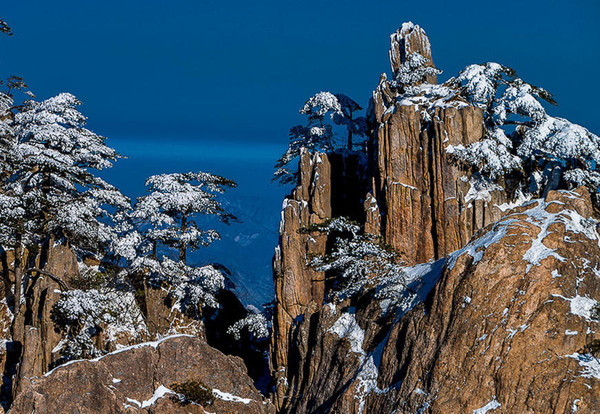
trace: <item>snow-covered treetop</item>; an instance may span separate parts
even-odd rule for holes
[[[11,29],[8,25],[4,20],[0,18],[0,33],[2,33],[6,34],[10,36],[13,34]]]
[[[471,65],[464,69],[458,76],[447,81],[445,85],[456,90],[471,103],[484,111],[486,133],[483,140],[472,144],[465,148],[461,145],[447,147],[447,152],[451,154],[459,161],[476,169],[492,179],[514,172],[522,174],[526,177],[525,187],[540,189],[548,185],[557,186],[561,183],[550,183],[547,176],[543,182],[534,182],[531,168],[543,171],[556,165],[564,172],[562,179],[569,185],[577,185],[583,182],[580,175],[567,172],[580,169],[595,173],[600,157],[600,138],[583,127],[572,123],[565,119],[549,116],[541,101],[556,104],[551,94],[542,88],[537,87],[520,79],[512,69],[496,63],[488,63],[481,65]],[[598,189],[600,180],[585,180],[593,191]]]
[[[232,181],[220,176],[202,172],[191,173],[178,173],[154,175],[145,180],[149,194],[138,199],[134,216],[139,218],[148,219],[152,224],[159,225],[164,223],[171,224],[179,215],[202,214],[218,215],[224,222],[233,217],[225,212],[216,197],[216,193],[222,193],[228,188],[234,187],[237,185]]]
[[[310,121],[314,121],[321,122],[327,113],[331,113],[332,118],[334,114],[341,114],[342,110],[341,104],[336,95],[329,92],[324,92],[322,91],[309,98],[299,112],[308,116]]]
[[[72,94],[65,93],[40,102],[29,100],[15,109],[16,114],[7,118],[8,129],[2,147],[4,154],[8,154],[3,170],[5,175],[1,184],[6,203],[16,206],[13,210],[1,212],[2,218],[8,223],[2,236],[3,243],[11,245],[15,243],[37,243],[53,234],[60,237],[66,236],[74,247],[104,250],[115,236],[111,223],[114,212],[130,208],[130,201],[115,188],[94,174],[94,170],[109,168],[119,155],[105,144],[105,138],[92,132],[84,127],[86,119],[76,108],[80,103]],[[20,77],[9,80],[13,88],[22,88]]]
[[[299,112],[308,117],[306,125],[298,125],[291,128],[289,133],[290,139],[287,149],[275,165],[274,179],[284,184],[297,182],[297,172],[289,166],[300,154],[303,149],[312,152],[328,152],[342,146],[335,139],[337,135],[334,129],[335,125],[344,127],[347,137],[347,149],[352,149],[354,136],[364,136],[366,132],[366,119],[362,116],[356,116],[356,112],[362,109],[355,101],[343,94],[334,94],[330,92],[319,92],[307,100]]]
[[[429,78],[441,74],[441,71],[432,66],[430,61],[417,52],[412,52],[400,66],[395,75],[395,87],[404,88],[411,86],[415,86],[424,83]]]
[[[119,157],[115,150],[105,145],[105,138],[83,127],[87,119],[75,108],[81,104],[74,95],[63,93],[55,97],[39,102],[31,100],[27,101],[23,109],[15,115],[15,132],[18,137],[19,147],[24,163],[32,166],[36,166],[48,171],[59,171],[68,175],[72,182],[79,184],[85,184],[85,171],[92,169],[100,170],[111,167],[113,162]]]
[[[150,249],[156,250],[157,242],[179,251],[179,258],[185,265],[187,249],[194,250],[211,243],[220,237],[218,231],[211,229],[203,229],[194,221],[201,215],[213,215],[223,222],[227,223],[235,217],[224,210],[217,196],[228,188],[237,186],[234,182],[220,176],[202,172],[194,173],[190,172],[154,175],[147,179],[148,194],[137,199],[131,218],[137,223],[141,245],[148,244],[155,246],[145,248],[146,252]],[[132,248],[126,243],[118,249],[130,255]],[[130,236],[127,240],[133,242],[137,241],[137,237]]]

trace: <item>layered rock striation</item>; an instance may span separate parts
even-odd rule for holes
[[[417,52],[433,67],[431,47],[423,29],[407,23],[391,37],[390,61],[394,78],[382,75],[369,107],[370,131],[366,167],[356,179],[353,195],[346,196],[344,205],[362,206],[362,214],[345,213],[333,196],[343,176],[331,161],[325,169],[316,160],[330,159],[331,154],[302,154],[299,185],[284,202],[280,231],[280,241],[275,257],[276,310],[271,348],[275,406],[281,413],[366,413],[517,412],[522,413],[595,412],[600,406],[595,390],[600,379],[600,366],[591,351],[597,338],[598,322],[593,310],[600,296],[597,260],[599,252],[598,217],[587,189],[540,192],[535,200],[517,193],[509,180],[484,181],[476,170],[460,168],[445,150],[450,146],[466,146],[485,138],[484,110],[460,98],[429,99],[438,86],[434,76],[427,76],[419,87],[420,93],[407,98],[397,77],[408,56]],[[305,230],[339,215],[358,220],[364,233],[374,235],[395,250],[405,267],[400,277],[370,286],[351,298],[338,300],[327,290],[329,274],[318,273],[309,264],[313,256],[329,253],[333,241],[325,234]]]

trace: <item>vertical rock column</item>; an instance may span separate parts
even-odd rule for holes
[[[507,201],[505,192],[492,190],[479,192],[472,188],[470,173],[460,169],[451,163],[446,151],[448,145],[468,145],[483,138],[484,129],[482,110],[466,103],[431,108],[424,105],[407,103],[401,99],[400,91],[383,75],[373,95],[371,110],[375,141],[373,158],[378,169],[374,172],[374,192],[376,203],[371,200],[368,207],[372,212],[378,208],[382,211],[381,230],[386,242],[395,248],[407,264],[411,265],[439,258],[465,245],[476,231],[501,217],[501,210],[493,206]],[[419,52],[432,64],[430,43],[424,31],[419,26],[408,23],[391,36],[390,62],[394,76],[410,53]],[[436,80],[433,76],[426,81],[433,84]]]
[[[301,154],[299,166],[299,184],[288,198],[284,200],[281,216],[279,245],[276,249],[274,260],[274,279],[276,300],[272,341],[271,361],[276,383],[275,405],[279,408],[283,405],[288,384],[287,379],[287,372],[290,344],[296,319],[305,317],[307,310],[318,310],[322,305],[324,297],[324,274],[307,266],[307,259],[313,255],[321,255],[325,253],[327,235],[316,232],[307,232],[307,228],[311,225],[320,223],[331,217],[331,168],[327,155],[319,153],[312,155],[305,151]]]

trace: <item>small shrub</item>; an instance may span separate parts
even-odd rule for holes
[[[212,390],[199,380],[192,380],[173,384],[169,387],[178,394],[177,399],[180,404],[185,405],[192,403],[195,403],[204,406],[212,404],[214,397]]]
[[[595,305],[594,305],[592,309],[591,310],[591,317],[596,320],[600,320],[600,303]]]
[[[594,339],[589,343],[584,346],[584,348],[577,352],[581,353],[585,353],[590,354],[595,357],[596,357],[600,356],[600,339]]]
[[[114,273],[104,270],[93,271],[92,269],[87,271],[82,271],[79,275],[69,278],[69,286],[73,289],[84,290],[100,289],[107,286],[114,278]]]

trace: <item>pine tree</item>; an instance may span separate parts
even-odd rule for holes
[[[202,306],[218,307],[216,296],[225,286],[224,269],[220,267],[211,265],[199,267],[187,266],[187,253],[208,245],[221,237],[215,229],[203,229],[196,223],[199,218],[206,215],[214,216],[222,222],[229,223],[235,217],[224,209],[217,196],[227,189],[237,186],[234,182],[223,177],[203,172],[191,173],[156,174],[145,181],[149,193],[137,200],[131,217],[135,225],[134,229],[130,231],[119,251],[128,253],[131,258],[134,252],[136,256],[132,262],[132,270],[148,274],[151,282],[157,285],[167,284],[170,288],[170,294],[183,310],[198,314]],[[178,260],[174,260],[163,254],[164,249],[176,251]]]
[[[312,153],[317,152],[328,152],[341,147],[335,142],[336,135],[334,125],[342,126],[346,129],[347,137],[347,148],[352,151],[353,145],[353,136],[364,136],[366,132],[366,117],[355,117],[356,112],[362,109],[355,101],[343,94],[333,94],[329,92],[319,92],[307,100],[299,112],[308,117],[306,125],[297,125],[290,129],[290,140],[287,150],[277,162],[273,180],[279,181],[283,184],[293,183],[297,181],[298,173],[290,169],[290,164],[299,157],[303,149],[307,150]],[[332,123],[328,121],[327,114]]]
[[[28,100],[6,121],[9,129],[3,137],[2,148],[4,161],[0,197],[0,243],[5,250],[13,250],[15,258],[12,266],[15,276],[15,307],[18,311],[22,298],[25,252],[34,253],[52,240],[61,241],[76,249],[103,254],[115,240],[116,234],[111,225],[115,212],[130,208],[129,200],[115,188],[93,174],[95,170],[111,167],[118,156],[114,150],[104,144],[105,139],[84,127],[86,119],[75,107],[80,104],[72,94],[62,94],[41,102]]]
[[[469,102],[481,108],[484,112],[485,134],[483,139],[468,146],[448,146],[446,150],[459,162],[481,173],[490,180],[511,174],[524,176],[523,191],[536,192],[557,188],[562,181],[571,186],[586,184],[595,192],[600,186],[600,175],[596,169],[600,160],[600,138],[584,128],[565,119],[549,116],[541,101],[556,105],[552,96],[548,91],[521,80],[511,68],[495,63],[487,63],[482,65],[470,65],[455,78],[450,79],[445,85],[456,91]]]

